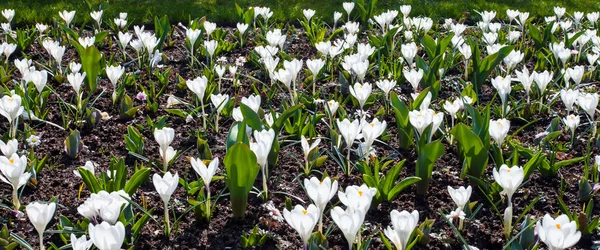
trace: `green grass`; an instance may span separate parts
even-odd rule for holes
[[[154,16],[168,15],[171,23],[186,22],[191,15],[192,18],[206,16],[209,20],[217,22],[221,25],[230,25],[240,21],[235,10],[235,1],[244,8],[251,6],[268,6],[274,11],[273,19],[279,21],[293,21],[302,16],[302,9],[311,8],[317,10],[317,16],[322,16],[331,22],[333,10],[343,12],[342,4],[343,0],[200,0],[117,0],[113,1],[91,0],[95,7],[104,2],[109,2],[109,7],[104,16],[103,20],[111,20],[121,12],[129,13],[129,22],[148,24],[152,22]],[[504,16],[506,9],[517,9],[530,12],[534,17],[538,17],[552,14],[554,5],[566,7],[569,14],[575,11],[591,12],[600,10],[600,1],[595,0],[456,0],[378,0],[376,14],[386,9],[396,9],[403,4],[408,4],[413,6],[412,16],[419,15],[428,16],[436,19],[449,17],[454,18],[461,18],[466,11],[476,16],[475,10],[497,10],[499,16]],[[21,25],[32,24],[38,22],[50,23],[58,17],[58,12],[62,10],[77,10],[75,22],[91,21],[87,4],[82,0],[9,0],[0,2],[0,9],[11,8],[16,10],[16,16],[14,20]]]

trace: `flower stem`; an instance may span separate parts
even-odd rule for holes
[[[203,117],[203,128],[206,133],[207,125],[206,121],[206,117],[203,101],[203,96],[201,99],[202,119]]]
[[[45,249],[43,241],[43,231],[41,232],[39,232],[39,240],[40,250],[45,250]]]
[[[18,189],[14,187],[13,188],[12,196],[13,200],[13,204],[15,208],[15,210],[19,210],[20,206],[20,203],[18,195]]]
[[[211,196],[210,189],[208,185],[206,185],[207,198],[206,199],[206,212],[207,216],[206,218],[207,222],[209,222],[211,217],[211,208],[210,204]]]
[[[164,204],[165,218],[165,237],[169,238],[170,234],[170,221],[169,216],[168,203],[165,202]]]
[[[266,167],[263,167],[262,170],[263,188],[263,196],[264,200],[267,200],[268,198],[268,189],[267,182]]]

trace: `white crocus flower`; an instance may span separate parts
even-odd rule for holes
[[[10,157],[17,152],[18,148],[18,142],[16,139],[12,139],[4,143],[4,141],[0,140],[0,149],[4,156],[9,157]]]
[[[423,70],[419,68],[417,71],[417,69],[405,70],[404,69],[403,74],[406,79],[411,85],[413,88],[413,90],[417,91],[418,89],[419,84],[424,75],[424,71]]]
[[[433,119],[434,111],[430,109],[424,110],[426,111],[414,110],[409,112],[409,121],[413,127],[417,130],[418,134],[421,135],[427,127],[428,126],[433,123]]]
[[[489,130],[490,136],[495,142],[499,147],[501,147],[503,142],[507,135],[509,131],[510,127],[510,121],[506,119],[500,119],[496,120],[490,120],[489,125]]]
[[[581,237],[581,232],[577,230],[577,223],[574,221],[570,221],[567,215],[561,215],[554,219],[547,213],[540,222],[539,220],[536,225],[536,231],[541,241],[545,243],[550,250],[561,250],[570,248],[576,244]]]
[[[361,213],[354,211],[351,207],[344,210],[341,207],[337,206],[331,210],[331,218],[337,226],[342,232],[349,245],[349,249],[352,249],[352,246],[355,241],[357,235],[362,225]]]
[[[398,212],[397,210],[393,210],[390,214],[391,220],[391,226],[389,226],[384,230],[384,234],[389,238],[391,242],[395,245],[396,249],[405,249],[409,242],[410,237],[415,228],[418,226],[419,216],[419,212],[416,210],[410,213],[407,211]]]
[[[524,178],[524,173],[523,168],[518,166],[514,166],[510,168],[504,163],[499,170],[495,168],[493,170],[493,175],[494,179],[504,190],[500,193],[507,195],[509,207],[512,207],[512,197],[521,184]]]
[[[96,225],[90,224],[88,229],[89,231],[90,238],[96,248],[100,250],[119,250],[123,244],[125,237],[125,228],[123,224],[119,221],[114,225],[110,225],[109,223],[105,222]]]
[[[73,19],[76,13],[76,11],[69,11],[65,10],[61,12],[59,12],[59,16],[64,20],[67,26],[69,26]]]
[[[304,179],[304,184],[306,191],[308,195],[315,205],[319,210],[319,231],[322,232],[322,221],[323,213],[328,203],[338,190],[338,184],[337,180],[332,182],[330,178],[327,177],[321,181],[315,177],[310,178],[312,179]]]
[[[246,97],[242,97],[241,102],[243,104],[247,106],[251,109],[256,113],[258,114],[259,112],[260,107],[261,103],[261,97],[257,95],[253,95]]]
[[[569,112],[573,111],[573,107],[580,95],[580,94],[579,90],[565,89],[560,90],[560,95],[561,99],[565,106],[567,110],[567,112]]]
[[[354,97],[356,98],[359,103],[360,109],[363,110],[364,106],[364,105],[370,96],[371,94],[372,88],[372,84],[368,83],[361,84],[359,83],[355,83],[354,85],[350,87],[350,94]]]
[[[455,189],[450,186],[447,187],[447,188],[450,195],[452,199],[460,210],[462,211],[469,202],[470,197],[472,192],[472,188],[473,187],[469,186],[466,188],[462,186],[460,188],[456,189]]]
[[[93,244],[93,243],[90,238],[90,240],[88,240],[85,234],[83,235],[79,238],[77,238],[75,234],[71,233],[70,236],[70,240],[71,248],[74,250],[86,250],[90,249]]]
[[[598,105],[599,97],[597,93],[587,93],[579,96],[577,103],[589,116],[593,122],[594,118],[595,111]]]
[[[563,117],[563,121],[565,124],[571,131],[572,140],[573,140],[576,128],[579,126],[580,120],[580,116],[571,114],[564,118]]]
[[[290,211],[284,208],[283,216],[287,223],[294,229],[298,232],[300,236],[305,247],[305,249],[307,245],[313,230],[319,219],[319,209],[315,205],[311,204],[305,209],[301,205],[296,205],[293,210]]]
[[[40,249],[43,250],[45,249],[43,241],[43,236],[45,229],[47,225],[53,217],[56,209],[56,203],[45,203],[33,202],[26,206],[26,212],[30,221],[38,233]]]

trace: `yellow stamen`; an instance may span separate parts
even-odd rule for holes
[[[557,229],[561,229],[561,225],[557,223],[556,225],[555,225]]]
[[[305,216],[307,214],[307,210],[304,210],[303,208],[302,212]]]
[[[15,160],[12,158],[8,161],[12,164],[14,164]]]
[[[362,196],[363,194],[363,192],[362,191],[358,191],[359,196]]]

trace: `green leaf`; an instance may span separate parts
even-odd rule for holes
[[[86,86],[91,95],[92,94],[95,93],[97,88],[97,78],[101,70],[101,66],[100,63],[102,58],[102,54],[100,52],[96,47],[91,46],[81,50],[80,59],[81,59],[82,69],[86,74]]]
[[[82,178],[85,185],[91,193],[97,193],[102,190],[98,181],[92,172],[82,167],[79,167],[78,170],[79,173]]]
[[[406,188],[413,184],[417,183],[417,182],[421,181],[421,178],[417,177],[407,177],[391,189],[387,196],[387,200],[390,201],[394,200],[399,194],[401,192]]]
[[[245,123],[246,122],[248,126],[252,127],[252,129],[258,131],[262,130],[262,125],[259,117],[258,114],[246,105],[242,103],[240,103],[240,109],[244,118]]]
[[[124,189],[124,191],[130,195],[130,196],[134,194],[137,189],[145,182],[149,179],[150,172],[150,168],[143,168],[138,170],[137,170],[126,183]]]
[[[440,140],[438,140],[427,144],[420,148],[419,147],[419,152],[416,167],[416,176],[421,179],[417,184],[417,194],[425,196],[428,189],[430,179],[435,161],[444,154],[445,150],[443,145]]]
[[[241,217],[245,215],[249,193],[259,172],[260,168],[257,163],[257,160],[255,155],[245,143],[238,142],[229,149],[225,157],[224,162],[226,168],[227,176],[226,184],[230,192],[230,200],[232,207],[234,217]]]
[[[488,160],[488,151],[479,137],[468,126],[461,123],[456,125],[450,132],[457,139],[460,153],[465,163],[460,177],[463,178],[468,174],[477,178],[480,179],[486,169]]]

